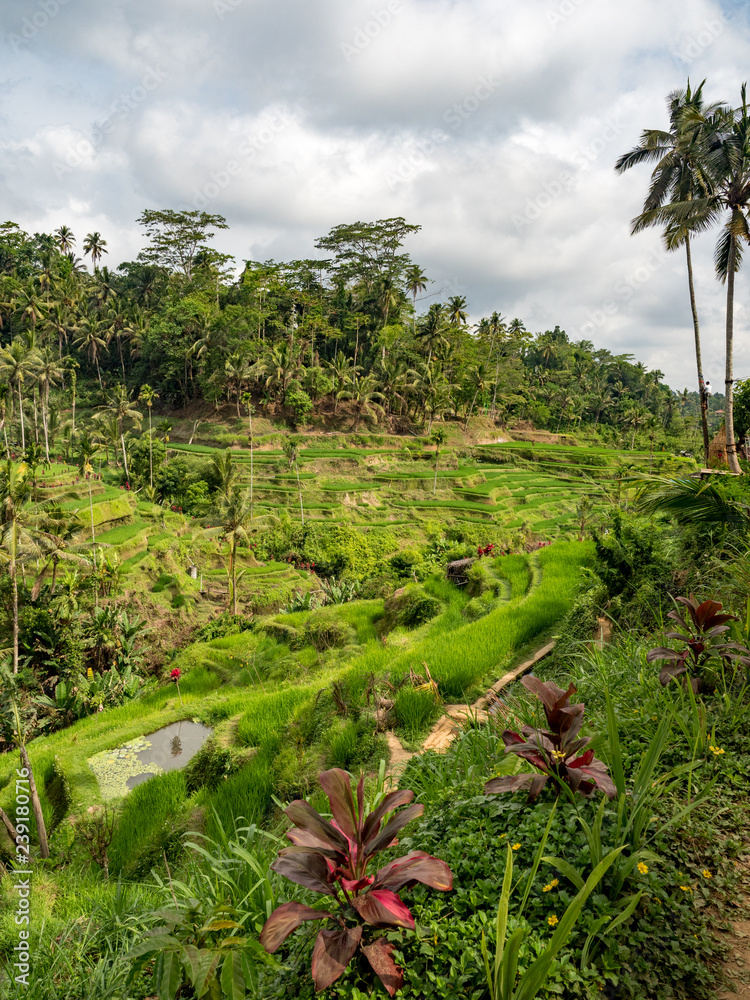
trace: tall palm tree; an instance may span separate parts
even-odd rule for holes
[[[416,298],[418,293],[426,289],[428,280],[422,268],[415,264],[411,264],[406,270],[405,274],[407,291],[412,295],[413,303],[413,336],[416,331]]]
[[[20,427],[21,431],[21,445],[24,450],[26,445],[22,389],[26,380],[32,373],[34,362],[34,354],[23,343],[20,339],[16,338],[7,348],[0,349],[0,380],[15,386],[18,394]]]
[[[467,320],[467,314],[465,310],[467,306],[467,301],[465,296],[456,295],[450,298],[447,306],[448,322],[453,326],[461,327],[465,325]]]
[[[747,102],[746,83],[741,89],[741,106],[736,110],[720,107],[712,114],[700,117],[703,161],[709,182],[706,193],[699,198],[688,199],[663,207],[661,217],[675,228],[684,227],[690,231],[702,232],[717,222],[723,223],[714,255],[717,276],[727,287],[725,340],[726,344],[725,395],[725,422],[727,459],[731,471],[737,475],[741,472],[737,456],[733,412],[734,380],[733,367],[734,325],[734,295],[735,275],[741,265],[744,244],[750,241],[750,113]]]
[[[365,416],[371,417],[385,411],[380,401],[385,401],[385,396],[377,389],[378,383],[375,376],[372,372],[364,376],[353,375],[349,388],[342,389],[337,394],[337,399],[349,400],[353,405],[355,411],[354,430],[358,430],[361,423]]]
[[[227,448],[224,453],[218,452],[212,455],[212,459],[213,471],[219,481],[219,488],[224,497],[229,497],[231,491],[235,488],[234,484],[238,474],[238,469],[234,462],[231,450]]]
[[[12,617],[13,673],[17,675],[19,662],[19,634],[18,567],[23,561],[40,556],[55,542],[59,541],[48,528],[43,519],[44,506],[32,503],[32,482],[25,464],[18,465],[9,460],[0,465],[0,560],[7,564],[12,592]]]
[[[152,408],[154,400],[159,398],[159,394],[147,384],[142,384],[138,400],[144,402],[148,409],[149,427],[149,457],[150,479],[150,486],[153,487],[153,461],[152,457],[153,451],[152,446],[153,442],[152,433]]]
[[[97,269],[98,263],[104,253],[108,253],[106,240],[104,240],[99,232],[94,232],[86,235],[83,244],[84,254],[90,255],[95,270]]]
[[[249,491],[234,487],[226,496],[222,496],[219,501],[219,511],[224,531],[229,541],[229,573],[231,585],[230,599],[233,614],[237,615],[237,549],[240,542],[249,538],[249,529],[253,519]]]
[[[441,445],[445,443],[447,436],[446,431],[442,428],[438,428],[431,433],[431,441],[435,447],[435,457],[434,478],[433,495],[436,495],[437,476],[438,470],[438,464]]]
[[[83,352],[88,354],[91,362],[95,363],[100,388],[103,388],[101,373],[98,360],[100,352],[106,348],[107,340],[101,328],[101,322],[92,316],[84,315],[74,329],[77,335],[74,339],[74,344]]]
[[[42,349],[38,356],[35,367],[35,376],[39,386],[46,459],[50,461],[49,446],[49,399],[51,387],[57,385],[64,375],[64,362],[53,354],[51,349],[47,346]]]
[[[133,420],[139,427],[143,417],[137,407],[137,403],[132,401],[125,386],[120,383],[115,390],[108,404],[104,409],[110,416],[116,418],[122,450],[126,480],[130,480],[124,436],[124,424],[126,420]]]
[[[75,236],[67,225],[63,225],[53,233],[57,237],[56,244],[61,254],[68,254],[74,252],[75,240]]]
[[[431,362],[433,353],[438,346],[446,341],[446,319],[443,305],[439,303],[434,303],[430,307],[426,315],[420,323],[415,335],[428,349],[427,364]]]
[[[670,125],[668,131],[653,129],[644,130],[638,145],[618,159],[615,168],[619,174],[641,163],[656,163],[642,213],[632,221],[631,232],[636,233],[665,221],[659,210],[666,205],[703,198],[710,193],[712,185],[705,163],[705,122],[718,112],[720,104],[703,105],[704,80],[694,92],[688,83],[686,90],[673,91],[667,98]],[[693,324],[704,449],[704,462],[708,464],[709,444],[707,413],[708,404],[703,375],[699,322],[695,296],[689,226],[669,220],[664,235],[668,249],[675,249],[681,245],[685,246],[690,301]]]

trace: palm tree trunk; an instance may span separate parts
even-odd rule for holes
[[[41,858],[49,858],[49,850],[46,831],[46,827],[29,757],[25,746],[21,745],[19,748],[22,765],[28,772],[28,779],[33,811],[36,823]]]
[[[150,485],[153,489],[153,474],[152,451],[152,446],[153,442],[152,435],[152,424],[151,405],[149,405],[149,453],[150,475]]]
[[[237,585],[236,562],[236,553],[237,541],[236,530],[233,534],[231,560],[232,564],[231,568],[232,586],[232,598],[233,614],[237,616]]]
[[[42,422],[44,434],[45,448],[46,459],[49,463],[50,458],[49,451],[49,443],[47,417],[47,408],[45,404],[45,398],[43,395],[41,399],[42,415]]]
[[[249,436],[250,452],[250,514],[251,522],[253,517],[253,488],[254,484],[253,479],[253,443],[252,420],[252,414],[249,407],[249,418],[250,432]]]
[[[300,479],[299,478],[299,471],[297,462],[295,457],[295,466],[298,488],[300,505],[301,513],[301,518],[303,529],[304,527],[304,513],[303,502]]]
[[[100,385],[100,389],[103,389],[101,374],[98,361],[98,355],[95,353],[94,358],[96,365],[98,380]]]
[[[13,674],[17,676],[19,661],[19,624],[18,591],[16,562],[15,556],[10,560],[9,570],[12,586],[13,608],[12,638],[13,642]],[[13,543],[15,550],[15,537]]]
[[[37,394],[35,388],[32,392],[32,396],[34,415],[34,425],[35,443],[39,445],[38,422]]]
[[[688,234],[685,241],[690,300],[693,323],[699,391],[704,451],[704,462],[707,468],[709,459],[709,437],[707,416],[708,402],[705,390],[702,365],[699,324],[694,287],[690,241]]]
[[[733,415],[733,312],[734,280],[736,256],[736,236],[732,233],[730,237],[730,247],[727,278],[726,335],[725,407],[725,421],[727,458],[730,470],[733,474],[741,474],[736,448]]]
[[[436,446],[434,478],[433,495],[437,494],[436,493],[437,475],[438,470],[439,450],[437,444]]]
[[[0,820],[4,824],[13,843],[26,857],[28,862],[30,858],[30,852],[28,847],[22,843],[18,843],[19,834],[6,813],[0,807]]]
[[[21,430],[22,446],[22,450],[25,450],[25,431],[23,409],[23,404],[21,390],[21,385],[20,380],[18,384],[19,406]]]
[[[127,462],[126,451],[124,441],[124,435],[121,429],[120,437],[124,462],[124,466],[126,478],[126,481],[129,482],[129,472]]]

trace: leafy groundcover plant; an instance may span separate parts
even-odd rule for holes
[[[521,733],[506,729],[501,736],[506,746],[505,753],[513,753],[528,761],[542,773],[537,775],[524,774],[504,776],[490,780],[484,787],[485,795],[529,788],[528,802],[535,801],[550,778],[556,781],[559,790],[564,787],[588,797],[598,788],[612,798],[616,797],[616,789],[604,763],[595,758],[593,750],[582,751],[591,741],[591,737],[578,737],[583,723],[584,703],[569,705],[570,696],[578,690],[571,683],[566,692],[552,683],[545,683],[533,676],[524,676],[521,683],[543,703],[549,729],[541,730],[531,726],[522,727]]]
[[[750,650],[738,643],[724,641],[722,637],[729,629],[728,622],[738,620],[735,615],[720,612],[723,604],[710,600],[699,603],[692,594],[689,598],[679,597],[675,599],[686,607],[691,624],[675,609],[667,615],[678,624],[680,631],[666,632],[664,637],[677,640],[685,645],[683,649],[678,650],[667,647],[655,647],[646,654],[648,663],[658,660],[667,661],[661,670],[659,678],[661,685],[666,686],[670,680],[689,672],[696,674],[689,680],[696,693],[706,681],[708,687],[715,687],[717,678],[710,668],[710,661],[718,659],[726,666],[735,669],[740,665],[750,666]]]
[[[286,834],[294,846],[282,849],[271,868],[294,882],[330,898],[331,909],[316,909],[291,900],[274,910],[261,932],[260,942],[268,952],[273,953],[296,928],[306,921],[323,920],[331,924],[318,933],[312,955],[312,974],[317,992],[326,989],[342,975],[359,948],[391,997],[403,983],[403,972],[392,959],[393,945],[383,936],[376,936],[366,943],[362,940],[365,928],[414,928],[413,916],[396,891],[419,883],[444,891],[452,889],[452,874],[445,862],[417,850],[397,859],[372,874],[367,874],[372,858],[393,845],[401,828],[424,812],[422,804],[410,805],[415,795],[411,790],[398,790],[385,796],[375,810],[366,815],[364,805],[364,777],[358,783],[355,800],[348,774],[338,768],[321,773],[320,782],[329,800],[334,821],[328,822],[304,800],[293,801],[284,811],[295,826]],[[389,812],[394,814],[382,825]]]

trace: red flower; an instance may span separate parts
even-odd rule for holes
[[[181,670],[178,668],[174,668],[171,672],[170,677],[174,682],[178,681],[181,675]]]

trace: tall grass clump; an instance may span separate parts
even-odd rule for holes
[[[226,835],[234,836],[236,831],[243,827],[261,822],[270,806],[273,789],[273,773],[270,761],[271,752],[260,752],[246,765],[220,786],[216,792],[206,797],[207,805],[207,836],[215,840],[220,839]]]
[[[440,714],[440,706],[436,696],[431,690],[422,690],[412,687],[402,687],[396,696],[394,709],[398,726],[408,739],[416,739],[424,733],[437,718]]]
[[[307,690],[293,688],[268,694],[264,697],[259,697],[251,707],[241,717],[237,726],[237,742],[248,747],[262,747],[279,735],[290,720],[294,711],[308,696]]]
[[[183,771],[173,771],[162,775],[158,775],[135,787],[125,798],[110,849],[110,868],[113,873],[131,877],[146,874],[164,853],[174,856],[179,852],[184,827],[178,820],[188,796]]]

